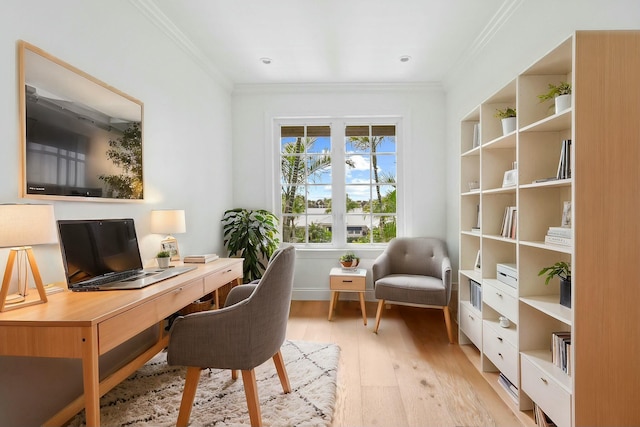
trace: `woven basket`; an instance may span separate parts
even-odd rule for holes
[[[183,316],[192,313],[210,310],[212,308],[214,300],[213,299],[213,293],[211,293],[206,295],[200,299],[188,305],[182,309],[178,311],[178,314]]]

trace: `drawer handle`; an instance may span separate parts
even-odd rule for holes
[[[496,295],[501,298],[504,296],[500,293],[496,292]]]
[[[475,319],[472,315],[468,314],[468,317],[473,320],[475,320]]]
[[[541,380],[545,385],[549,383],[548,382],[546,379],[541,377],[540,380],[541,378]]]
[[[351,283],[354,281],[350,280],[344,280],[341,282],[346,283]]]
[[[225,272],[226,273],[228,273],[233,271],[234,270],[230,269]]]
[[[183,287],[181,287],[175,290],[174,289],[174,293],[178,293],[183,291]]]
[[[499,355],[502,359],[503,357],[502,353],[498,353],[498,357]]]
[[[501,337],[497,337],[497,338],[499,342],[503,342],[503,338]]]

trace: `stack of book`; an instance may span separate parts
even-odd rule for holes
[[[473,280],[469,279],[469,288],[470,302],[473,307],[480,311],[482,310],[482,286],[477,282]]]
[[[204,254],[200,255],[193,255],[185,256],[183,260],[184,263],[207,263],[218,259],[219,257],[218,255],[214,254]]]
[[[500,373],[498,379],[499,384],[503,386],[510,396],[517,402],[518,400],[518,388],[502,373]]]
[[[572,229],[569,227],[549,227],[548,231],[545,237],[545,243],[549,244],[567,246],[572,246]]]
[[[571,332],[556,332],[552,334],[552,363],[563,371],[569,375],[571,375]]]
[[[501,228],[501,236],[503,237],[515,239],[517,235],[517,207],[513,206],[507,206],[504,213],[503,220]]]

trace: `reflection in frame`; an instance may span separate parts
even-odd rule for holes
[[[33,198],[76,200],[143,200],[142,142],[143,103],[119,91],[28,43],[20,41],[18,45],[22,168],[20,193],[22,197]]]

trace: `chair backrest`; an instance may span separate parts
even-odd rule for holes
[[[423,237],[406,237],[402,238],[395,238],[390,241],[385,251],[389,259],[390,269],[390,274],[404,274],[425,275],[442,279],[442,260],[448,256],[446,244],[443,240],[437,238]]]
[[[279,250],[272,257],[263,276],[255,290],[246,301],[248,315],[253,326],[249,329],[251,353],[254,358],[267,360],[275,354],[282,345],[286,337],[286,330],[290,307],[293,284],[293,279],[295,264],[295,249],[293,245]]]

